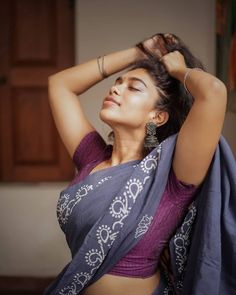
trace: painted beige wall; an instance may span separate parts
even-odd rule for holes
[[[76,42],[77,62],[83,62],[93,57],[131,46],[140,40],[157,32],[173,32],[183,38],[193,51],[204,63],[207,67],[208,71],[214,73],[214,61],[215,57],[214,32],[214,0],[201,0],[197,1],[181,0],[177,1],[161,0],[140,1],[136,0],[122,0],[118,1],[110,0],[77,0],[76,15]],[[55,209],[59,192],[65,187],[66,183],[37,183],[29,185],[24,183],[16,184],[0,184],[0,231],[1,235],[0,252],[0,275],[22,275],[45,276],[56,275],[69,260],[70,256],[64,237],[57,223]],[[108,129],[100,123],[97,115],[101,105],[101,101],[113,79],[110,78],[98,85],[81,97],[84,108],[90,120],[105,137]],[[226,134],[231,138],[233,133],[232,122],[235,122],[235,115],[231,114],[227,123]],[[236,151],[236,145],[234,141],[234,148]]]
[[[29,185],[21,183],[9,185],[5,184],[0,186],[0,199],[1,203],[0,210],[0,231],[1,235],[0,250],[0,275],[24,275],[43,276],[54,275],[60,270],[62,266],[69,258],[69,253],[67,249],[64,237],[57,224],[55,209],[58,195],[63,188],[65,184],[55,184],[37,183]]]
[[[192,50],[203,62],[212,74],[215,70],[214,60],[215,54],[215,37],[214,33],[215,21],[214,11],[215,13],[214,0],[203,0],[195,1],[181,0],[177,1],[167,0],[153,0],[145,1],[129,0],[111,1],[107,0],[91,1],[82,0],[78,2],[77,34],[78,38],[77,49],[77,57],[79,62],[83,62],[91,58],[134,45],[137,41],[142,40],[158,32],[172,32],[181,37]],[[108,132],[107,127],[101,124],[98,118],[97,114],[107,90],[114,80],[114,76],[96,86],[82,96],[82,102],[85,110],[92,122],[105,137]]]

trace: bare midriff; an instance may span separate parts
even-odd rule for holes
[[[158,270],[153,276],[146,278],[141,278],[125,277],[108,274],[106,274],[100,278],[100,279],[90,286],[84,291],[83,295],[127,295],[151,295],[154,291],[159,285],[160,279],[160,273]]]

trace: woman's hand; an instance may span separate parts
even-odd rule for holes
[[[174,50],[178,44],[178,39],[173,34],[167,33],[169,34],[157,34],[149,38],[138,44],[138,47],[143,50],[146,54],[155,58],[159,60],[162,56],[167,54],[169,52]]]
[[[156,59],[163,64],[170,75],[175,78],[181,80],[183,75],[187,71],[187,67],[185,63],[184,56],[177,50],[172,50],[177,47],[178,40],[174,35],[170,34],[157,34],[152,37],[138,44],[138,46],[148,57]],[[171,53],[169,51],[172,49]]]
[[[157,59],[158,61],[164,55],[168,53],[168,50],[166,49],[166,45],[164,40],[161,34],[157,34],[152,37],[146,40],[145,40],[141,43],[143,47],[144,50],[146,50],[147,55],[151,56]]]
[[[187,68],[184,57],[179,51],[173,51],[175,52],[166,53],[168,54],[162,56],[159,61],[162,62],[169,74],[173,77],[177,79],[182,80],[182,76],[186,73],[187,69]]]

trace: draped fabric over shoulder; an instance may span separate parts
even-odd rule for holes
[[[58,277],[45,291],[44,295],[65,294],[81,294],[84,289],[110,271],[114,265],[136,245],[148,230],[154,215],[158,207],[166,185],[171,168],[172,158],[176,140],[176,134],[165,140],[159,147],[154,149],[142,160],[132,161],[92,173],[78,183],[72,185],[61,192],[57,209],[59,223],[66,236],[72,255],[72,260],[63,270]],[[161,283],[152,295],[167,294],[232,294],[227,292],[236,288],[232,270],[229,266],[230,261],[235,263],[236,242],[234,229],[236,224],[235,207],[235,167],[232,155],[225,141],[221,139],[206,180],[197,194],[197,198],[191,206],[183,222],[171,240],[169,245],[171,254],[171,261],[174,272],[174,280],[169,279],[163,270],[161,277]],[[227,247],[231,248],[232,252],[228,251]]]
[[[158,288],[152,295],[168,294],[195,295],[207,295],[211,294],[218,295],[230,295],[235,294],[236,286],[235,266],[236,262],[236,165],[234,157],[226,141],[222,136],[219,143],[206,178],[201,188],[198,192],[196,199],[192,204],[182,223],[169,243],[169,247],[171,255],[171,263],[174,275],[174,279],[170,280],[167,276],[162,276],[162,288]]]

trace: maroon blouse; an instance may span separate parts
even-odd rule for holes
[[[177,180],[173,171],[171,170],[166,187],[155,215],[149,228],[137,245],[128,252],[112,269],[109,273],[115,275],[130,277],[139,277],[143,278],[152,276],[156,271],[161,252],[164,249],[179,223],[181,222],[188,207],[193,200],[196,187],[192,185],[187,185]],[[86,177],[92,170],[96,166],[103,161],[111,157],[112,151],[112,146],[106,144],[102,137],[95,131],[93,131],[85,136],[78,146],[73,156],[73,160],[77,168],[78,172],[70,185],[77,183]]]

